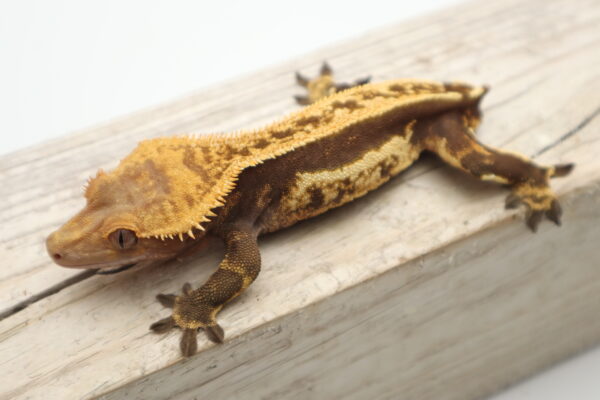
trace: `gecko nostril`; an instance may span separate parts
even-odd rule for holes
[[[55,260],[58,260],[62,258],[61,254],[57,253],[55,253],[52,255]]]

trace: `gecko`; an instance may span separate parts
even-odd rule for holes
[[[296,96],[296,101],[304,107],[279,121],[260,129],[239,133],[164,137],[143,141],[110,172],[99,171],[88,183],[85,192],[86,206],[46,239],[46,245],[50,258],[63,267],[96,269],[99,274],[116,273],[135,266],[141,267],[175,258],[197,244],[209,235],[223,239],[226,253],[217,269],[204,284],[195,289],[188,283],[184,284],[181,294],[159,294],[156,299],[164,306],[172,309],[171,315],[152,324],[149,328],[158,334],[181,328],[180,351],[185,358],[197,352],[197,333],[203,330],[210,341],[224,342],[224,331],[216,317],[224,305],[244,292],[258,276],[261,266],[258,236],[287,227],[349,202],[380,186],[413,164],[423,152],[435,153],[445,163],[483,181],[492,181],[511,189],[504,205],[509,208],[525,205],[527,225],[535,232],[544,216],[560,226],[561,207],[549,184],[550,178],[568,175],[575,164],[538,165],[525,156],[484,145],[474,136],[481,119],[480,103],[489,87],[456,82],[443,82],[415,79],[399,79],[370,84],[368,77],[349,84],[337,84],[326,62],[313,80],[296,73],[296,82],[307,89],[307,95]]]

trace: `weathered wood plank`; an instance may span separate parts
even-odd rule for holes
[[[600,185],[584,195],[573,193],[566,198],[572,210],[566,215],[572,223],[562,231],[545,229],[532,244],[519,221],[508,221],[377,276],[374,280],[349,289],[302,310],[268,323],[252,334],[226,344],[226,349],[213,348],[187,363],[159,371],[129,387],[107,394],[106,399],[136,398],[161,399],[168,393],[171,399],[210,398],[246,399],[250,398],[273,399],[341,398],[347,399],[389,398],[458,400],[483,397],[523,376],[597,343],[600,337],[600,319],[592,318],[600,308],[599,254],[595,264],[586,259],[597,246],[600,212]]]
[[[311,389],[326,397],[363,396],[369,391],[387,399],[402,390],[417,397],[467,398],[488,393],[567,355],[600,341],[600,328],[594,318],[600,302],[600,256],[592,239],[597,232],[600,176],[600,81],[594,65],[600,65],[600,9],[594,1],[506,1],[466,4],[441,13],[376,32],[343,45],[328,48],[276,68],[46,144],[0,158],[0,196],[6,203],[0,214],[0,252],[8,267],[0,271],[0,312],[72,276],[75,272],[52,265],[43,248],[43,237],[82,205],[81,184],[99,167],[110,168],[142,138],[185,132],[225,131],[260,125],[294,108],[292,70],[315,66],[326,57],[347,80],[370,73],[378,80],[408,75],[489,83],[493,89],[484,102],[485,117],[480,136],[484,142],[535,155],[542,162],[578,162],[574,175],[552,184],[566,198],[563,229],[544,224],[539,234],[531,235],[514,213],[502,210],[504,190],[475,182],[429,158],[376,192],[348,206],[262,240],[264,271],[250,290],[220,315],[230,341],[218,348],[200,340],[201,355],[181,363],[175,333],[159,338],[146,331],[149,323],[167,314],[154,300],[154,293],[176,291],[184,281],[203,282],[220,258],[218,249],[183,262],[112,277],[95,277],[73,285],[0,322],[0,397],[91,397],[109,393],[108,398],[150,398],[172,393],[184,398],[202,395],[307,398]],[[483,364],[490,373],[470,379]],[[536,338],[546,347],[534,346]]]

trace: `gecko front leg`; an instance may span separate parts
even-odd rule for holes
[[[189,284],[184,285],[182,294],[178,296],[160,294],[156,297],[162,305],[173,309],[172,316],[159,321],[151,325],[150,329],[157,333],[163,333],[175,327],[183,329],[180,345],[183,356],[188,357],[194,354],[197,348],[196,336],[199,329],[203,329],[211,341],[221,343],[224,338],[224,332],[221,326],[217,323],[216,316],[225,304],[237,296],[253,282],[259,274],[261,262],[257,241],[257,232],[250,228],[232,228],[222,235],[226,246],[226,254],[217,271],[199,289],[193,290]]]

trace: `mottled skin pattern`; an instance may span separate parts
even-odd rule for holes
[[[222,238],[226,247],[225,257],[214,274],[198,290],[185,283],[182,295],[157,295],[162,305],[173,309],[172,315],[150,326],[156,332],[164,332],[176,327],[182,329],[181,350],[185,357],[196,352],[196,333],[202,328],[211,341],[222,342],[225,334],[215,318],[224,305],[244,291],[258,276],[261,265],[257,239],[260,234],[278,230],[346,203],[378,187],[412,164],[424,150],[436,153],[443,161],[480,179],[501,183],[513,189],[506,202],[508,208],[523,203],[528,209],[527,223],[534,232],[544,215],[559,225],[561,209],[549,186],[549,178],[568,174],[573,165],[539,166],[522,156],[490,148],[477,141],[473,133],[480,120],[479,102],[488,89],[459,83],[442,83],[420,80],[398,80],[369,85],[366,78],[351,85],[335,85],[330,68],[325,63],[318,78],[311,80],[297,74],[297,82],[308,89],[308,96],[296,96],[297,101],[308,106],[277,123],[257,131],[237,134],[163,138],[143,142],[110,173],[99,172],[89,183],[86,193],[87,206],[47,239],[48,252],[58,264],[69,267],[98,269],[100,273],[118,272],[134,265],[145,265],[170,259],[201,243],[207,232]]]

